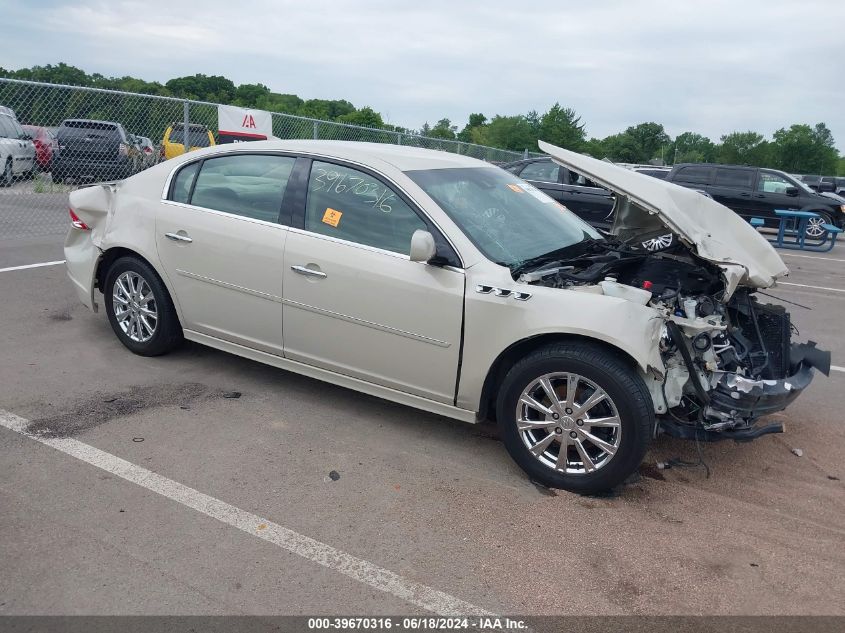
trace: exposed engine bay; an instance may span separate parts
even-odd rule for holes
[[[653,400],[658,421],[655,433],[712,441],[721,439],[750,440],[765,434],[784,431],[781,423],[754,426],[759,417],[784,409],[811,381],[813,367],[828,375],[830,367],[830,353],[815,348],[815,343],[791,344],[794,328],[784,307],[758,300],[756,287],[738,286],[730,293],[721,267],[697,256],[694,249],[665,228],[623,240],[610,236],[605,240],[586,240],[557,259],[514,272],[517,279],[524,283],[613,296],[653,308],[664,323],[658,344],[664,367],[645,376]]]

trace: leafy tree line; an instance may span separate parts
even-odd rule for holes
[[[711,162],[772,167],[795,173],[845,174],[845,157],[840,157],[830,131],[823,122],[815,125],[797,124],[777,130],[769,140],[755,131],[733,132],[722,136],[717,142],[690,130],[671,139],[662,125],[654,122],[640,123],[603,139],[588,138],[584,122],[573,109],[556,104],[543,114],[533,111],[523,115],[496,115],[491,118],[475,112],[461,129],[447,118],[440,119],[432,126],[427,122],[417,131],[385,124],[380,114],[369,107],[358,108],[346,100],[304,99],[296,95],[273,92],[263,84],[235,84],[225,77],[200,74],[172,79],[164,83],[146,81],[128,76],[119,78],[87,73],[79,68],[60,63],[16,70],[0,69],[0,77],[5,77],[68,85],[82,86],[227,104],[350,124],[418,134],[444,140],[456,140],[515,151],[536,151],[538,139],[600,158],[632,163],[662,162],[667,165],[682,162]],[[85,95],[85,117],[112,111],[119,106],[107,95]],[[78,116],[81,97],[70,96],[53,117]],[[154,106],[165,119],[180,120],[179,106],[164,103]],[[139,100],[137,104],[120,104],[119,108],[137,110],[136,114],[154,120],[148,105]],[[36,111],[38,94],[33,90],[28,109]]]
[[[716,142],[696,132],[685,132],[672,139],[661,124],[649,122],[631,126],[622,132],[600,139],[587,137],[585,126],[575,111],[556,104],[549,111],[541,115],[534,111],[525,115],[505,116],[496,115],[490,121],[481,113],[471,114],[467,125],[459,131],[448,119],[442,119],[426,131],[429,135],[461,140],[513,150],[535,149],[539,138],[559,146],[616,162],[670,164],[685,162],[708,162],[726,164],[743,164],[780,169],[791,173],[836,174],[845,175],[845,157],[840,157],[831,132],[823,122],[815,125],[797,124],[777,130],[770,141],[757,132],[734,132],[724,135]]]

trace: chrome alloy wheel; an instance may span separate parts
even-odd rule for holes
[[[821,217],[812,217],[808,219],[805,231],[806,236],[814,238],[821,238],[826,232],[823,226],[827,221]]]
[[[595,383],[580,375],[572,373],[550,373],[537,378],[523,390],[516,408],[517,429],[524,444],[536,459],[551,469],[568,474],[582,474],[591,473],[606,466],[613,458],[620,446],[622,430],[617,408],[607,393]]]
[[[133,341],[141,343],[147,342],[154,336],[158,322],[158,316],[157,307],[154,295],[147,281],[137,273],[132,271],[127,271],[120,275],[116,280],[113,287],[113,309],[115,317],[123,332]]]

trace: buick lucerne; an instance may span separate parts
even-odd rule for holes
[[[766,240],[727,207],[688,189],[543,143],[541,147],[558,163],[614,193],[614,225],[600,233],[530,184],[497,167],[465,156],[399,146],[345,142],[290,140],[208,147],[170,160],[122,181],[83,188],[70,194],[70,228],[65,247],[68,272],[82,302],[94,311],[102,306],[118,339],[133,353],[150,356],[168,352],[184,338],[294,372],[467,422],[496,419],[507,451],[534,482],[588,494],[618,485],[639,466],[650,440],[661,433],[698,440],[749,440],[783,427],[758,420],[784,408],[810,384],[815,368],[827,374],[831,357],[811,344],[792,344],[789,313],[757,299],[755,291],[773,286],[788,269]]]

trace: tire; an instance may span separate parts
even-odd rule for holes
[[[150,265],[136,257],[127,256],[117,259],[108,270],[103,290],[107,314],[111,326],[120,341],[132,352],[144,356],[157,356],[168,352],[180,344],[183,338],[182,331],[171,297],[160,278]],[[138,297],[148,297],[151,291],[153,297],[146,304]],[[116,300],[116,296],[121,297],[124,301]]]
[[[814,211],[820,218],[810,218],[805,230],[805,238],[814,239],[820,239],[825,235],[826,231],[820,226],[823,224],[833,224],[833,221],[829,213],[825,211]]]
[[[0,187],[10,187],[13,183],[14,179],[13,172],[12,160],[10,157],[6,162],[3,172],[0,175]]]
[[[531,480],[551,488],[558,488],[581,494],[594,494],[606,491],[620,484],[637,469],[643,458],[654,426],[654,412],[651,397],[642,379],[628,363],[600,346],[590,343],[568,342],[541,347],[514,364],[501,383],[497,403],[497,417],[506,449]],[[606,396],[579,414],[579,409],[598,393],[599,388]],[[558,402],[554,404],[540,381],[545,376]],[[546,412],[525,403],[522,396],[526,394]],[[576,387],[571,400],[567,397],[571,376]],[[562,442],[566,442],[565,462],[560,461]],[[588,435],[604,444],[607,450],[591,440]],[[527,444],[534,444],[537,455],[531,452]],[[523,429],[518,428],[519,419],[523,420]]]

